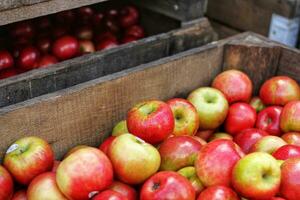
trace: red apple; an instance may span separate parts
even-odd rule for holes
[[[237,162],[232,172],[232,184],[234,189],[242,196],[251,199],[255,199],[259,200],[266,199],[270,199],[278,193],[280,185],[281,174],[280,170],[280,166],[274,157],[268,154],[263,152],[256,152],[247,155]]]
[[[134,37],[138,39],[144,38],[145,37],[145,33],[143,28],[141,26],[137,25],[132,25],[134,26],[129,27],[125,30],[125,34],[126,36],[130,36]]]
[[[126,133],[130,133],[129,132],[127,128],[127,124],[126,120],[123,120],[121,121],[115,125],[115,126],[112,131],[112,136],[118,136]]]
[[[103,32],[99,34],[96,35],[94,39],[96,44],[101,42],[105,40],[109,40],[112,41],[117,44],[118,42],[118,40],[114,33],[113,33],[109,31],[104,31],[106,32]]]
[[[256,112],[249,104],[243,103],[234,103],[229,107],[229,111],[227,117],[225,121],[225,131],[230,134],[232,135],[236,135],[240,132],[245,129],[252,128],[254,127],[256,119]]]
[[[209,141],[213,141],[219,139],[226,139],[233,140],[233,137],[230,135],[226,133],[220,132],[216,132],[218,133],[214,133],[209,139]]]
[[[96,30],[98,30],[103,25],[104,17],[104,13],[100,12],[96,12],[93,17],[93,25]]]
[[[280,126],[283,132],[291,132],[295,131],[296,132],[300,132],[300,101],[291,101],[285,105],[282,111],[280,122]]]
[[[204,187],[197,175],[195,167],[189,166],[190,167],[185,167],[181,169],[178,171],[177,172],[183,176],[187,178],[192,185],[195,191],[197,196],[198,196],[203,189],[204,191]]]
[[[279,137],[275,136],[265,136],[260,139],[251,147],[250,152],[265,152],[271,154],[281,147],[287,144],[284,140]]]
[[[255,112],[259,112],[265,108],[265,106],[262,101],[259,97],[253,97],[250,101],[250,103],[249,104],[257,111]]]
[[[66,158],[73,153],[78,150],[81,149],[88,147],[90,146],[84,145],[78,145],[72,148],[64,155],[64,160]]]
[[[126,37],[122,38],[121,43],[124,44],[125,44],[136,41],[137,39],[138,41],[138,38],[131,36],[124,36]]]
[[[68,26],[58,25],[59,26],[55,26],[52,31],[52,35],[54,39],[57,39],[67,35],[70,31]]]
[[[71,36],[63,36],[55,41],[52,48],[52,52],[58,59],[63,60],[69,59],[75,57],[77,54],[79,50],[79,43],[77,39]]]
[[[0,53],[0,70],[1,70],[13,67],[14,65],[14,61],[12,56],[9,52],[5,50],[1,50]]]
[[[105,29],[111,32],[116,33],[116,34],[120,32],[120,26],[118,22],[116,20],[107,18],[104,21],[104,25]]]
[[[94,15],[94,11],[92,7],[86,6],[85,7],[81,7],[76,10],[77,12],[77,16],[79,23],[84,23],[82,24],[90,23],[90,22],[92,19]]]
[[[282,110],[282,107],[278,106],[271,106],[264,109],[258,113],[256,123],[256,128],[263,130],[267,132],[271,135],[279,136],[281,135],[280,122],[280,118]]]
[[[40,52],[44,53],[45,54],[49,53],[51,49],[52,42],[50,38],[48,37],[41,37],[43,38],[39,38],[36,43],[36,45]]]
[[[252,83],[248,76],[244,73],[240,71],[236,70],[229,70],[221,73],[213,80],[212,87],[213,87],[221,91],[225,96],[229,104],[231,104],[235,102],[249,102],[250,99],[252,94]]]
[[[81,26],[77,28],[75,32],[76,32],[75,34],[78,39],[83,40],[92,40],[93,36],[93,31],[92,27],[85,25],[83,26]]]
[[[138,184],[142,183],[151,176],[156,173],[159,168],[161,160],[158,150],[156,148],[137,137],[131,134],[124,134],[117,137],[112,143],[109,149],[108,154],[111,161],[113,165],[115,174],[122,182],[130,184]]]
[[[216,185],[217,186],[212,186],[207,188],[202,192],[201,193],[197,199],[198,200],[240,200],[240,199],[236,193],[230,188],[229,187]]]
[[[95,52],[95,47],[93,43],[91,42],[93,41],[87,40],[80,40],[79,43],[80,49],[80,53],[83,54],[91,53]]]
[[[18,73],[17,69],[13,68],[11,68],[1,71],[0,72],[0,79],[3,79],[11,77],[17,75]]]
[[[163,171],[165,172],[159,172],[148,179],[143,185],[141,190],[140,199],[143,200],[169,199],[176,200],[191,200],[195,199],[195,191],[191,184],[186,178],[179,174],[175,172]]]
[[[173,132],[175,123],[172,111],[169,105],[161,101],[154,100],[150,101],[146,101],[138,104],[133,107],[129,111],[127,115],[127,125],[129,132],[144,140],[149,143],[154,144],[160,143],[169,136]]]
[[[297,82],[290,78],[286,76],[275,76],[277,77],[273,77],[265,82],[262,86],[259,93],[260,97],[265,105],[284,105],[291,101],[296,100],[300,100],[300,89]]]
[[[120,18],[119,16],[120,25],[125,28],[133,25],[137,24],[139,19],[139,13],[137,9],[133,6],[124,6],[120,11]]]
[[[300,185],[300,158],[293,158],[286,160],[283,164],[281,168],[281,185],[280,192],[285,199],[289,200],[299,200],[300,198],[300,189],[299,191]]]
[[[72,24],[74,22],[75,18],[76,18],[73,10],[65,10],[67,11],[63,11],[55,14],[55,18],[58,23],[65,24]]]
[[[11,200],[27,200],[27,198],[28,200],[27,195],[25,190],[20,190],[17,192],[15,192]]]
[[[50,20],[48,16],[43,16],[45,17],[40,17],[36,19],[35,23],[35,27],[39,30],[44,31],[46,31],[50,29],[52,25]]]
[[[18,67],[25,70],[30,70],[36,68],[38,66],[38,62],[40,57],[40,52],[34,47],[31,46],[27,47],[22,50],[21,51],[18,60]]]
[[[198,130],[195,135],[195,136],[200,138],[206,141],[208,141],[209,138],[213,135],[214,131],[215,130]]]
[[[54,162],[54,154],[51,147],[47,142],[40,138],[36,137],[25,137],[18,140],[9,147],[6,152],[4,159],[4,165],[10,172],[18,183],[25,185],[29,184],[33,178],[40,174],[51,170]]]
[[[117,136],[111,136],[109,137],[105,140],[104,141],[99,147],[99,149],[107,155],[108,153],[108,149],[109,149],[111,144],[114,140],[116,137]]]
[[[197,136],[191,136],[191,137],[199,142],[202,146],[207,144],[207,142],[201,138]]]
[[[34,28],[31,22],[29,21],[21,21],[23,22],[14,23],[10,28],[10,36],[14,38],[22,38],[20,37],[26,38],[28,39],[33,37],[35,32]]]
[[[58,167],[61,161],[55,160],[51,171],[52,172],[56,173]]]
[[[55,173],[51,172],[47,172],[42,174],[41,174],[33,179],[28,187],[27,192],[27,196],[29,200],[39,200],[43,199],[44,200],[50,199],[61,200],[67,200],[67,199],[62,193],[59,189],[56,182]]]
[[[3,200],[7,200],[11,199],[12,195],[13,195],[13,191],[14,187],[13,180],[11,176],[7,170],[2,166],[0,164],[0,199]]]
[[[117,19],[115,18],[119,17],[119,11],[116,9],[113,8],[108,10],[107,9],[106,16],[109,20],[110,19]]]
[[[297,145],[295,146],[300,146],[300,133],[294,132],[288,132],[290,133],[286,133],[282,135],[282,139],[286,141],[288,144]]]
[[[234,142],[240,146],[244,153],[248,154],[251,148],[259,139],[263,138],[263,137],[268,135],[268,133],[262,130],[257,129],[253,128],[249,128],[251,129],[246,129],[242,131],[234,137]]]
[[[184,167],[191,166],[193,166],[198,153],[202,147],[201,143],[196,140],[190,136],[176,136],[167,139],[162,143],[160,144],[159,151],[161,157],[161,161],[160,170],[163,171],[176,171]]]
[[[285,145],[283,146],[278,149],[272,154],[273,156],[274,157],[279,160],[286,160],[286,159],[299,157],[300,159],[300,148],[299,146],[291,145]]]
[[[126,200],[136,200],[137,198],[137,194],[136,190],[132,187],[128,185],[118,181],[114,181],[110,186],[109,189],[117,192],[121,194],[126,197]]]
[[[59,61],[56,59],[57,58],[51,55],[44,55],[44,57],[43,55],[39,61],[38,66],[40,68],[46,68],[52,65],[57,63]]]
[[[108,187],[112,183],[113,177],[113,171],[111,162],[103,152],[95,148],[90,147],[86,147],[78,150],[71,154],[62,161],[59,166],[56,173],[56,178],[57,184],[60,190],[68,199],[79,200],[84,199],[88,199],[100,191]]]
[[[186,135],[191,135],[189,136],[195,135],[199,127],[199,117],[197,111],[193,105],[186,100],[184,99],[175,98],[175,99],[168,100],[167,103],[170,107],[173,113],[175,125],[173,132],[173,135],[177,136]]]
[[[115,191],[111,190],[105,190],[103,191],[99,194],[97,194],[94,198],[93,196],[92,200],[126,200],[128,199],[121,194]]]
[[[118,43],[114,40],[116,39],[112,39],[106,38],[108,39],[105,39],[100,42],[96,45],[96,50],[98,51],[110,49],[114,48],[118,46]]]
[[[221,139],[210,142],[206,145],[202,147],[195,162],[195,167],[197,171],[197,174],[202,183],[207,187],[221,184],[225,186],[230,186],[231,182],[231,173],[233,168],[236,163],[244,154],[240,149],[233,141],[225,139]]]

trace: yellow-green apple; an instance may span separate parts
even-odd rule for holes
[[[240,148],[236,145],[233,141],[225,139],[220,139],[211,142],[206,145],[202,147],[199,153],[195,162],[195,167],[199,178],[205,187],[211,186],[218,185],[230,186],[231,182],[231,173],[234,166],[239,159],[244,155]]]
[[[114,167],[114,171],[117,176],[122,182],[130,184],[139,184],[143,182],[152,175],[157,172],[159,168],[161,160],[158,150],[154,147],[141,139],[131,134],[124,134],[117,137],[112,143],[108,151],[108,155]]]
[[[25,137],[18,140],[9,147],[6,152],[4,159],[4,165],[12,175],[17,182],[24,185],[28,185],[33,178],[42,173],[51,170],[54,162],[54,154],[52,149],[50,145],[44,140],[40,138],[36,137]]]
[[[175,98],[168,101],[167,102],[167,103],[170,107],[173,113],[175,125],[174,129],[172,134],[176,136],[187,135],[194,136],[197,131],[199,127],[199,117],[197,111],[193,105],[189,102],[187,100],[178,98]]]
[[[105,140],[104,141],[99,147],[100,150],[106,154],[108,153],[108,150],[111,144],[114,140],[116,137],[117,136],[111,136],[109,137]]]
[[[254,128],[249,128],[251,129],[246,129],[242,131],[234,137],[234,142],[238,145],[239,145],[243,152],[247,154],[250,150],[253,145],[260,139],[268,135],[268,133],[262,130],[261,130]]]
[[[288,132],[290,133],[286,133],[281,136],[281,138],[287,142],[288,144],[297,145],[295,146],[300,146],[300,133],[296,132]]]
[[[126,133],[130,133],[129,132],[127,128],[127,124],[126,120],[123,120],[121,121],[115,125],[115,126],[112,131],[112,136],[118,136]]]
[[[253,88],[252,83],[248,76],[244,73],[240,71],[236,70],[228,70],[221,73],[213,80],[212,87],[213,87],[221,91],[225,96],[229,104],[231,104],[235,102],[249,102],[250,99],[252,94],[252,90]]]
[[[216,132],[218,133],[214,133],[209,139],[209,141],[213,141],[219,139],[226,139],[233,140],[233,139],[232,135],[222,132]]]
[[[191,166],[193,166],[196,158],[202,146],[202,144],[191,136],[176,136],[169,138],[162,143],[161,144],[159,148],[159,152],[161,157],[161,161],[160,170],[163,171],[176,171],[184,167]]]
[[[68,199],[77,200],[87,200],[100,191],[108,187],[112,183],[113,179],[113,170],[112,165],[109,159],[103,152],[96,148],[91,147],[87,147],[78,150],[71,154],[66,158],[62,161],[58,167],[56,174],[56,178],[57,184],[60,190]]]
[[[232,184],[234,189],[242,196],[247,198],[260,200],[263,199],[269,199],[273,197],[278,193],[280,185],[281,179],[281,174],[280,167],[276,159],[270,155],[266,153],[262,152],[255,152],[247,155],[238,161],[234,167],[232,173]]]
[[[11,176],[7,170],[2,166],[0,164],[0,199],[3,200],[7,200],[11,199],[12,195],[13,195],[13,191],[14,187],[13,180]]]
[[[265,152],[271,154],[281,147],[287,144],[284,140],[279,137],[275,136],[269,136],[271,135],[267,136],[266,136],[260,139],[253,145],[252,146],[249,152]]]
[[[256,119],[256,112],[249,104],[245,103],[233,103],[229,108],[228,114],[224,124],[225,131],[233,136],[245,129],[252,128],[254,127]]]
[[[172,111],[169,105],[161,101],[154,100],[148,101],[140,103],[134,106],[127,114],[127,126],[130,133],[142,139],[151,144],[157,144],[161,142],[169,136],[173,132],[174,128],[174,119]]]
[[[208,141],[209,137],[211,137],[211,136],[214,132],[214,130],[198,130],[196,134],[195,135],[195,136],[200,138],[206,141]]]
[[[84,145],[78,145],[74,147],[69,150],[64,156],[64,158],[68,157],[69,155],[80,149],[82,149],[90,146]]]
[[[194,200],[196,196],[195,195],[195,191],[193,187],[189,181],[183,176],[177,173],[178,172],[166,171],[162,171],[164,172],[159,172],[150,177],[143,185],[141,189],[140,198],[140,200],[151,200],[149,199],[156,200],[160,199],[185,200]]]
[[[300,101],[291,101],[285,105],[282,111],[281,117],[280,120],[280,128],[285,132],[300,132]]]
[[[300,89],[298,83],[294,80],[286,76],[275,76],[277,77],[273,77],[265,82],[260,89],[259,94],[260,97],[265,105],[279,105],[283,106],[289,102],[295,100],[300,100]]]
[[[56,173],[58,167],[61,161],[55,160],[51,171],[52,172]]]
[[[199,126],[201,130],[206,130],[215,129],[219,127],[224,121],[227,115],[228,109],[228,103],[223,93],[218,90],[213,88],[207,87],[202,87],[193,91],[188,97],[188,101],[192,103],[195,107],[199,116],[200,122],[199,120],[200,124]]]
[[[279,160],[286,160],[290,158],[291,158],[299,157],[300,159],[300,147],[295,145],[285,145],[283,146],[278,149],[272,154],[273,156],[274,157]]]
[[[278,106],[271,106],[264,109],[258,113],[256,123],[256,128],[263,130],[267,132],[271,135],[279,136],[281,135],[280,122],[280,118],[282,110],[282,107]]]
[[[11,200],[27,200],[28,198],[27,199],[27,194],[26,190],[20,190],[16,192],[15,192]]]
[[[127,198],[118,192],[108,189],[109,190],[105,190],[98,194],[94,197],[93,196],[92,200],[127,200]]]
[[[215,185],[217,186],[211,186],[207,188],[202,192],[201,193],[197,199],[198,200],[240,200],[240,199],[236,193],[229,187],[224,186],[220,185]]]
[[[200,193],[204,188],[204,187],[201,182],[197,175],[195,167],[191,166],[187,167],[185,167],[181,169],[178,171],[177,172],[188,179],[195,190],[196,194],[197,197],[199,193],[200,195]]]
[[[299,200],[300,198],[300,158],[292,158],[287,160],[286,160],[281,167],[281,174],[282,178],[281,179],[281,183],[280,194],[285,198],[288,200]]]
[[[121,194],[126,197],[126,200],[136,200],[137,198],[137,194],[136,190],[132,187],[128,185],[118,181],[114,181],[110,186],[109,189],[117,192]]]
[[[51,172],[46,172],[42,174],[41,174],[33,179],[29,185],[27,190],[27,194],[28,200],[42,200],[40,199],[47,200],[67,200],[67,199],[58,188],[56,181],[55,173]]]
[[[262,110],[266,107],[263,103],[261,99],[258,97],[256,96],[252,98],[251,99],[249,104],[257,111],[255,112],[260,112]]]

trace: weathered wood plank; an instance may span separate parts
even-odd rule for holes
[[[213,28],[216,32],[218,34],[218,38],[221,39],[227,38],[231,36],[237,35],[238,34],[242,32],[238,30],[237,30],[223,24],[217,22],[213,20],[210,20],[210,22]]]
[[[280,60],[277,74],[280,75],[285,75],[290,77],[296,80],[300,83],[300,51],[298,50],[292,50],[287,48],[283,48],[281,53],[281,57]]]
[[[11,9],[17,8],[19,7],[32,5],[38,3],[44,2],[47,1],[51,1],[49,0],[2,0],[0,3],[0,11]]]

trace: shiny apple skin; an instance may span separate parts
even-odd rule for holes
[[[256,123],[256,128],[263,130],[267,132],[271,135],[280,136],[282,132],[281,133],[280,124],[280,118],[282,111],[282,107],[278,106],[269,106],[258,113]]]
[[[114,127],[112,131],[112,136],[118,136],[126,133],[130,133],[129,132],[127,128],[127,124],[126,120],[121,120],[123,121],[118,122]]]
[[[111,190],[105,190],[101,192],[91,199],[94,200],[126,200],[128,199],[121,194],[115,191]]]
[[[162,200],[160,199],[169,200],[194,200],[195,198],[195,190],[187,179],[181,175],[175,172],[165,171],[163,172],[159,172],[155,174],[151,177],[143,184],[140,195],[140,200]]]
[[[236,193],[229,187],[218,185],[214,186],[212,186],[207,188],[202,192],[201,193],[197,199],[198,200],[240,200],[240,199]]]
[[[300,132],[300,101],[291,101],[285,105],[282,111],[280,122],[280,126],[283,132]]]
[[[208,141],[208,139],[212,136],[215,131],[213,130],[198,130],[195,135],[195,136],[200,138],[204,140],[204,141]]]
[[[111,144],[114,140],[116,138],[115,136],[111,136],[109,137],[105,140],[104,141],[99,147],[99,149],[107,155],[108,154],[108,150]]]
[[[64,159],[68,157],[68,156],[76,151],[84,148],[88,147],[90,146],[84,145],[78,145],[72,148],[64,155]]]
[[[275,152],[278,149],[283,146],[287,144],[283,139],[277,136],[273,136],[269,135],[260,139],[251,147],[250,152],[265,152],[271,154]]]
[[[281,138],[285,140],[288,144],[297,145],[295,146],[300,146],[300,133],[294,132],[288,132],[290,133],[286,133],[281,136]]]
[[[28,200],[26,192],[26,190],[20,190],[16,192],[15,192],[11,200]]]
[[[52,172],[56,173],[58,167],[61,162],[62,161],[55,160],[51,171]]]
[[[195,167],[191,166],[187,167],[185,167],[181,169],[178,171],[177,172],[183,176],[187,178],[192,185],[195,190],[197,197],[204,189],[204,187],[197,175]]]
[[[109,189],[117,192],[121,194],[126,197],[126,200],[136,200],[138,195],[136,190],[132,187],[131,186],[126,184],[119,181],[115,181],[110,185]]]
[[[274,157],[279,160],[286,160],[290,158],[298,158],[296,157],[300,158],[300,148],[299,146],[291,145],[285,145],[283,146],[278,149],[272,154],[273,156]]]
[[[231,173],[234,166],[244,155],[242,151],[233,141],[225,139],[220,139],[211,142],[201,148],[200,152],[198,154],[197,159],[195,162],[195,166],[197,174],[203,185],[207,187],[217,185],[231,186]]]
[[[13,179],[9,172],[2,166],[0,165],[0,198],[2,200],[8,200],[12,197],[13,193],[14,187]]]

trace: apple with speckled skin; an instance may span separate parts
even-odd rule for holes
[[[300,101],[291,101],[284,106],[280,119],[280,126],[283,132],[300,132]]]
[[[91,147],[87,147],[78,150],[71,154],[62,161],[58,167],[56,174],[56,178],[57,184],[61,192],[69,199],[77,200],[88,199],[93,195],[98,192],[110,186],[113,180],[113,168],[111,163],[107,156],[103,152],[96,148]]]
[[[149,144],[137,137],[131,134],[124,134],[117,137],[112,143],[108,151],[108,155],[113,165],[115,174],[122,182],[129,184],[138,184],[142,183],[152,175],[158,171],[160,164],[161,160],[160,155],[157,149],[153,145]]]
[[[237,162],[239,160],[245,155],[240,148],[233,141],[225,139],[220,139],[211,142],[201,148],[200,152],[198,154],[197,159],[195,162],[195,167],[199,178],[205,187],[211,186],[218,185],[231,186],[231,173],[234,166]]]
[[[54,154],[52,149],[50,145],[44,140],[40,138],[36,137],[25,137],[18,140],[13,144],[9,147],[4,158],[4,165],[8,170],[17,182],[23,185],[28,185],[34,177],[40,174],[51,170],[54,162]]]
[[[287,144],[282,138],[276,136],[272,136],[268,135],[270,136],[266,136],[260,139],[251,147],[250,152],[265,152],[271,154],[281,147]]]
[[[300,147],[295,145],[285,145],[283,146],[278,149],[272,154],[273,156],[274,157],[279,160],[286,160],[290,158],[298,158],[296,157],[300,158]]]
[[[177,173],[178,172],[162,171],[164,172],[159,172],[150,177],[143,185],[141,190],[140,197],[141,200],[155,200],[162,199],[183,200],[194,200],[196,196],[195,195],[195,191],[190,182],[183,176]]]
[[[194,136],[197,131],[199,127],[199,117],[195,108],[191,103],[184,99],[176,98],[167,101],[167,103],[170,107],[173,113],[175,125],[174,129],[172,134],[176,136],[187,135]]]
[[[280,118],[282,110],[282,107],[278,106],[269,106],[258,113],[256,123],[256,128],[263,130],[267,132],[271,135],[280,136],[282,132],[280,128]]]
[[[227,115],[228,109],[228,103],[223,93],[218,90],[214,88],[208,87],[202,87],[195,90],[188,96],[187,100],[193,104],[196,109],[199,116],[200,122],[199,128],[202,130],[209,130],[218,128],[224,121]]]
[[[203,191],[204,187],[197,175],[195,167],[191,166],[187,167],[185,167],[181,169],[178,171],[177,172],[188,179],[195,190],[197,197],[199,193],[200,194],[201,191]]]
[[[222,185],[217,185],[215,186],[211,186],[207,188],[201,193],[197,199],[198,200],[240,200],[240,199],[236,193],[230,187],[220,186]]]
[[[163,171],[176,171],[184,167],[191,166],[193,166],[196,158],[202,146],[202,144],[191,136],[176,136],[169,138],[162,143],[161,144],[159,148],[159,152],[161,157],[161,161],[160,170]]]
[[[280,185],[281,179],[281,173],[280,166],[275,158],[268,154],[263,152],[256,152],[247,155],[238,161],[234,167],[232,173],[232,185],[236,192],[238,192],[241,196],[252,199],[269,199],[273,197],[278,193]]]
[[[295,146],[300,146],[300,133],[294,132],[288,132],[290,133],[286,133],[281,136],[281,138],[287,142],[288,144],[297,145]]]
[[[10,199],[12,197],[13,193],[14,185],[12,176],[9,173],[4,167],[0,165],[0,198],[2,200]]]
[[[127,127],[130,133],[142,139],[151,144],[157,144],[161,142],[169,136],[173,132],[175,123],[174,124],[174,119],[172,111],[169,105],[161,101],[153,100],[152,101],[148,101],[140,103],[131,108],[127,114]]]

